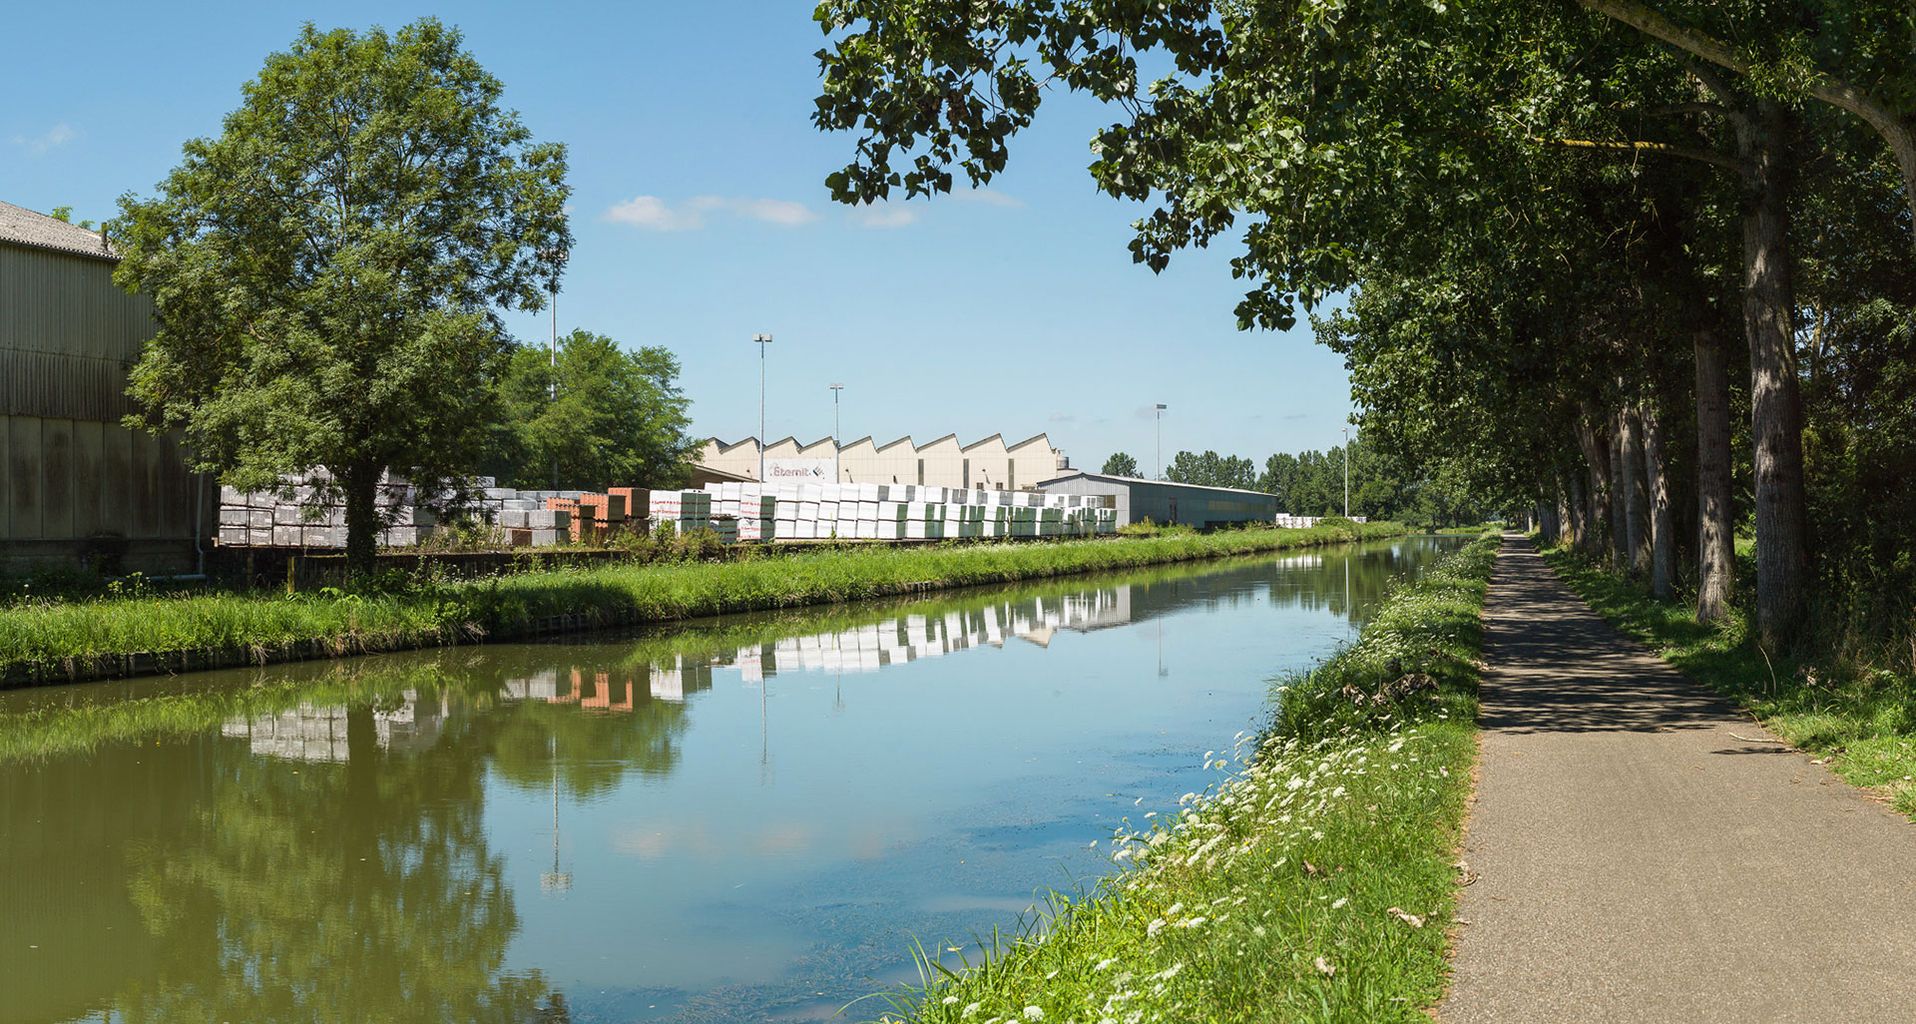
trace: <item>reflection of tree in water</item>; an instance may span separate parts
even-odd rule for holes
[[[658,699],[651,694],[645,668],[600,670],[573,667],[559,671],[572,685],[558,691],[565,699],[513,700],[478,722],[500,778],[526,789],[542,789],[550,785],[556,769],[561,790],[575,798],[589,797],[615,789],[629,769],[650,776],[668,775],[678,764],[680,738],[690,722],[684,702]],[[555,767],[552,751],[555,740],[559,756]]]
[[[155,976],[129,987],[119,1002],[128,1020],[519,1021],[542,1018],[543,978],[502,974],[506,944],[518,925],[513,899],[481,827],[482,762],[452,736],[410,756],[391,756],[379,748],[372,706],[356,704],[345,711],[348,757],[342,765],[247,757],[229,765],[190,841],[135,857],[129,886],[149,930],[164,948]]]

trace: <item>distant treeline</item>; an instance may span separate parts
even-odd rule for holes
[[[1345,514],[1345,451],[1342,445],[1323,450],[1271,454],[1260,467],[1250,458],[1207,452],[1178,451],[1164,470],[1165,479],[1182,483],[1263,491],[1277,496],[1280,510],[1303,517]],[[1461,475],[1445,467],[1428,476],[1407,473],[1393,460],[1358,438],[1350,442],[1348,514],[1424,526],[1442,526],[1481,522],[1493,515],[1492,502],[1473,495]],[[1106,460],[1102,471],[1118,475],[1139,475],[1135,458],[1120,451]]]

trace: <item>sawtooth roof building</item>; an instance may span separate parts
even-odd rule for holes
[[[800,479],[821,482],[903,484],[994,490],[1034,490],[1036,484],[1069,468],[1065,458],[1042,433],[1008,444],[1000,433],[963,445],[953,433],[919,445],[908,435],[880,445],[869,435],[839,446],[829,436],[805,445],[789,435],[764,447],[765,476],[771,480]],[[732,443],[710,437],[694,460],[698,465],[753,480],[760,479],[760,439],[750,437]]]

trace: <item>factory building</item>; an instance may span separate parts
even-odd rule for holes
[[[1035,489],[1037,482],[1070,468],[1062,453],[1053,447],[1044,433],[1008,445],[1001,433],[963,445],[953,433],[923,444],[915,444],[909,435],[881,445],[869,436],[836,447],[831,437],[804,444],[789,436],[764,448],[765,475],[772,482],[784,481],[894,484],[1007,491]],[[760,462],[759,440],[753,437],[729,443],[711,437],[694,460],[699,465],[757,481]]]
[[[196,535],[205,535],[213,508],[200,503],[202,478],[188,471],[178,438],[126,429],[120,419],[133,410],[125,391],[128,371],[155,330],[150,301],[120,290],[111,279],[117,260],[101,234],[0,201],[0,572],[13,573],[49,565],[92,566],[111,571],[183,572],[195,566]]]
[[[1048,494],[1107,496],[1114,499],[1118,526],[1147,519],[1159,524],[1181,524],[1205,529],[1249,523],[1274,523],[1279,512],[1276,495],[1248,490],[1203,486],[1082,472],[1074,472],[1036,483],[1038,489]]]

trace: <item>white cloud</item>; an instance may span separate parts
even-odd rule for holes
[[[852,213],[852,217],[860,226],[873,229],[891,229],[902,228],[918,221],[918,212],[901,204],[877,203],[858,207]]]
[[[40,135],[31,137],[19,135],[12,136],[11,142],[27,150],[31,156],[38,157],[64,145],[78,137],[79,132],[66,122],[59,122]]]
[[[953,200],[963,202],[972,202],[1004,208],[1022,208],[1026,205],[1021,199],[983,187],[970,189],[956,189],[949,195]]]
[[[818,215],[802,203],[791,201],[759,198],[761,199],[736,199],[729,202],[730,207],[739,215],[781,226],[790,227],[800,226],[818,219]]]
[[[696,230],[704,227],[708,214],[722,211],[740,217],[785,227],[796,227],[816,220],[818,215],[802,203],[768,198],[731,198],[712,195],[695,196],[675,205],[657,196],[641,195],[613,205],[604,215],[607,220],[653,231],[675,231]]]

